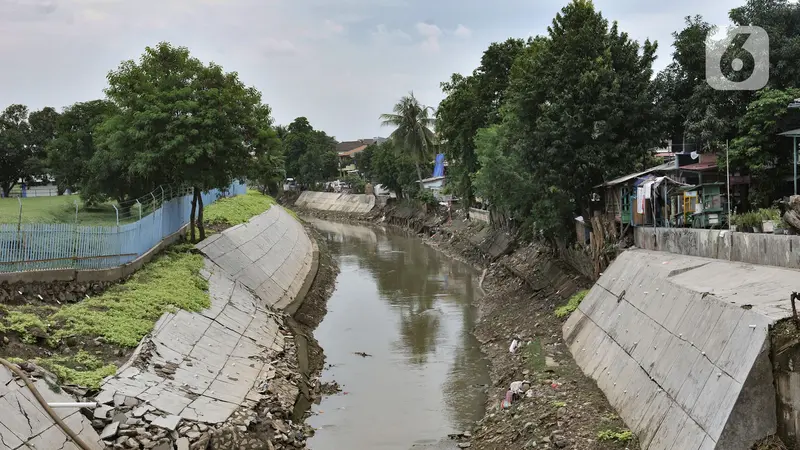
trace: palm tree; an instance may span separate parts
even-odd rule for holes
[[[395,144],[397,148],[411,153],[414,160],[421,189],[422,185],[421,163],[429,159],[435,145],[435,136],[431,128],[435,125],[435,120],[429,112],[433,112],[433,108],[420,104],[412,92],[407,96],[403,96],[393,109],[393,114],[381,114],[382,125],[396,127],[389,137]]]

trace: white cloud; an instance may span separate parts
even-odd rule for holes
[[[419,22],[416,26],[418,33],[424,37],[422,47],[433,52],[438,52],[440,48],[439,41],[440,36],[443,34],[441,29],[437,25],[423,22]]]
[[[466,39],[470,37],[472,33],[472,30],[462,24],[459,24],[453,33],[455,36]]]
[[[284,54],[291,53],[295,53],[297,49],[293,43],[285,39],[278,39],[269,37],[262,40],[261,44],[265,52],[270,53],[279,53]]]
[[[382,42],[406,42],[412,40],[411,36],[407,33],[401,30],[397,29],[390,29],[384,24],[378,24],[372,34],[375,39]]]

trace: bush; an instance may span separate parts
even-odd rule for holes
[[[416,192],[415,199],[418,201],[426,205],[434,207],[438,206],[438,201],[435,197],[432,191],[428,189],[422,189]]]
[[[568,316],[576,310],[589,291],[587,290],[582,290],[573,295],[568,301],[566,305],[560,307],[555,310],[555,316],[558,318],[563,318]]]
[[[354,175],[348,175],[342,179],[350,186],[351,193],[356,194],[361,194],[365,193],[366,182],[361,177]]]

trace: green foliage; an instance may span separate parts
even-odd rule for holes
[[[779,208],[763,208],[759,210],[758,209],[757,213],[763,221],[772,221],[776,222],[776,224],[781,222],[782,218]]]
[[[56,122],[56,138],[47,145],[46,151],[51,174],[55,177],[59,190],[63,191],[68,188],[74,191],[79,190],[83,198],[91,203],[95,203],[103,199],[104,195],[100,187],[90,175],[89,164],[96,151],[94,136],[95,131],[103,122],[117,113],[117,108],[114,103],[104,100],[95,100],[91,101],[75,103],[65,109]]]
[[[87,298],[79,303],[67,305],[49,319],[60,326],[52,335],[57,340],[70,336],[102,336],[110,343],[128,347],[135,347],[143,336],[150,332],[157,319],[164,313],[178,308],[190,311],[200,311],[210,305],[207,282],[198,275],[203,265],[203,256],[191,253],[192,245],[183,244],[172,247],[130,278],[126,283],[112,287],[99,296]]]
[[[553,407],[558,408],[564,407],[568,404],[566,402],[560,401],[554,401],[551,403]]]
[[[480,66],[470,75],[453,74],[448,82],[441,83],[442,89],[446,96],[437,109],[437,130],[446,144],[443,145],[450,168],[449,179],[454,180],[453,191],[470,202],[474,196],[471,176],[480,168],[475,146],[475,140],[478,130],[500,121],[499,108],[503,103],[512,65],[525,46],[522,39],[509,39],[504,42],[491,44],[482,57]]]
[[[267,211],[276,202],[273,198],[257,191],[248,189],[247,194],[233,197],[222,198],[207,207],[204,218],[208,224],[221,224],[232,226],[247,222],[251,218],[262,213]]]
[[[6,197],[19,179],[27,177],[33,158],[33,154],[29,148],[30,128],[28,121],[28,109],[24,105],[14,104],[6,108],[0,115],[0,189]]]
[[[343,178],[343,181],[347,183],[350,187],[352,193],[361,194],[365,193],[366,182],[360,176],[354,175],[348,175]]]
[[[556,308],[555,313],[556,318],[563,318],[568,316],[578,308],[580,304],[588,293],[588,290],[582,290],[573,295],[568,301],[566,305]]]
[[[435,119],[430,116],[431,107],[422,105],[416,98],[412,92],[407,96],[402,97],[393,109],[393,113],[381,115],[382,125],[396,128],[390,136],[396,150],[410,155],[416,167],[417,175],[420,185],[424,178],[422,174],[422,167],[432,159],[437,145],[435,136],[431,129],[435,123]]]
[[[430,207],[434,207],[434,208],[438,206],[438,201],[435,197],[432,191],[428,189],[421,189],[417,191],[414,199]]]
[[[367,181],[372,181],[373,175],[371,168],[372,162],[372,158],[375,152],[376,144],[370,144],[369,146],[360,152],[354,155],[354,161],[357,169],[361,174]]]
[[[15,310],[10,310],[4,319],[6,323],[6,329],[18,333],[21,340],[25,343],[31,344],[36,342],[38,338],[46,338],[48,334],[49,324],[44,322],[40,317],[32,313]]]
[[[631,441],[633,438],[633,433],[629,430],[616,431],[614,430],[602,430],[598,432],[597,439],[603,442],[610,442],[625,443]]]
[[[398,198],[412,198],[414,193],[419,189],[415,169],[415,165],[410,155],[406,153],[398,153],[392,141],[387,141],[383,143],[376,145],[372,156],[371,165],[371,171],[374,180],[388,189],[396,193]]]
[[[321,130],[314,130],[305,117],[298,117],[287,127],[282,140],[283,150],[285,157],[286,175],[294,178],[301,184],[307,186],[315,185],[335,177],[338,172],[338,156],[336,152],[336,141]]]
[[[77,354],[71,357],[59,356],[41,359],[37,359],[36,363],[55,374],[61,383],[73,384],[90,388],[98,388],[103,379],[116,373],[117,367],[113,364],[104,364],[102,360],[81,349]]]

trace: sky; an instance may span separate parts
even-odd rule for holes
[[[455,72],[468,74],[478,65],[482,53],[491,42],[546,33],[548,24],[568,0],[211,0],[0,0],[0,108],[13,103],[27,104],[32,110],[51,105],[59,109],[75,102],[102,98],[108,72],[125,60],[138,59],[145,47],[164,41],[187,48],[201,60],[222,65],[225,70],[238,72],[242,82],[260,89],[278,124],[288,124],[297,116],[306,116],[315,129],[321,129],[341,141],[390,135],[391,129],[380,127],[379,114],[390,112],[397,99],[411,91],[425,104],[435,107],[443,97],[439,84]],[[682,29],[685,16],[700,14],[712,24],[728,26],[727,12],[745,0],[595,0],[595,5],[608,20],[617,20],[621,29],[640,42],[648,38],[659,43],[657,70],[669,64],[671,57],[672,32]]]

